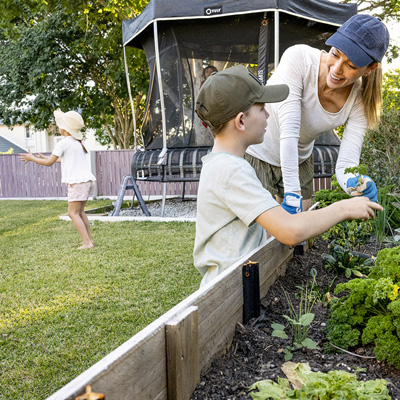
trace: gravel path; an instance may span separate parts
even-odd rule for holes
[[[182,201],[181,199],[167,199],[166,201],[164,213],[163,217],[180,218],[178,217],[191,218],[196,218],[196,209],[197,203],[195,199],[186,199]],[[146,205],[152,217],[160,217],[162,204],[161,200],[157,200],[146,203]],[[143,217],[144,214],[139,206],[135,206],[134,209],[124,209],[120,211],[119,216],[128,216]]]

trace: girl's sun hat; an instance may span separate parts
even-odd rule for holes
[[[76,140],[82,140],[83,136],[81,130],[84,126],[84,122],[82,116],[78,112],[74,111],[63,112],[58,108],[54,113],[55,120],[58,127],[65,130],[73,136]]]

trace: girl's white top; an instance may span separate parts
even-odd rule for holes
[[[338,113],[332,113],[325,110],[319,102],[318,91],[318,80],[320,60],[322,51],[305,45],[295,45],[286,50],[277,68],[267,84],[275,84],[286,83],[290,89],[289,97],[283,102],[266,104],[266,109],[270,115],[266,132],[263,143],[250,146],[247,152],[253,156],[275,166],[280,166],[282,170],[285,192],[300,191],[298,165],[309,157],[312,153],[314,141],[320,134],[346,123],[336,166],[336,176],[343,189],[347,192],[346,180],[354,174],[343,174],[346,168],[358,165],[364,136],[367,127],[367,123],[361,98],[361,82],[357,81],[353,86],[352,90],[343,108]]]
[[[61,162],[61,171],[62,177],[61,182],[70,184],[92,181],[97,180],[91,172],[89,156],[83,149],[81,143],[71,136],[67,136],[58,142],[53,150],[52,154],[60,158]]]

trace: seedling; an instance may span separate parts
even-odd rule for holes
[[[311,283],[310,296],[311,296],[317,301],[322,302],[323,305],[326,306],[328,305],[331,299],[331,295],[330,294],[334,283],[337,278],[337,276],[335,276],[327,288],[323,289],[319,286],[316,280],[317,272],[316,268],[311,268],[310,273],[313,279]]]
[[[367,166],[364,164],[360,164],[360,165],[352,167],[349,167],[345,169],[345,173],[351,173],[355,175],[360,185],[362,184],[363,176],[367,174]]]
[[[286,327],[281,324],[275,323],[270,326],[273,328],[272,336],[284,339],[290,339],[290,344],[283,349],[285,362],[291,360],[293,356],[293,352],[301,348],[316,349],[317,345],[315,341],[307,337],[310,326],[315,316],[311,311],[315,301],[310,299],[310,294],[307,287],[305,288],[300,287],[300,303],[298,309],[295,308],[286,291],[283,290],[288,303],[290,316],[284,314],[283,317],[289,322],[290,335],[285,332]]]

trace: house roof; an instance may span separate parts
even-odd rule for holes
[[[23,153],[27,153],[27,151],[22,148],[14,143],[1,136],[0,137],[0,153],[5,152],[6,152],[11,148],[13,148],[13,152],[14,154]]]

